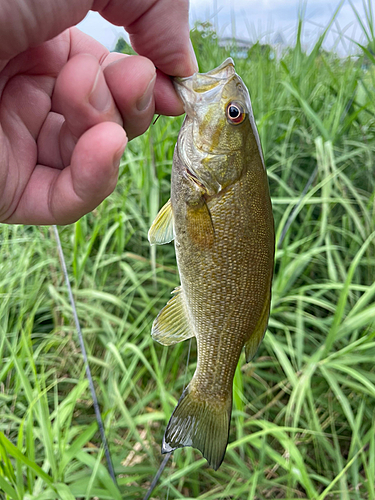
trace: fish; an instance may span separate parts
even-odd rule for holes
[[[169,453],[179,448],[190,446],[199,450],[212,468],[217,471],[223,460],[228,443],[232,408],[233,378],[243,347],[247,363],[254,357],[267,329],[270,308],[275,246],[274,225],[267,175],[259,137],[253,114],[249,93],[243,81],[236,73],[233,60],[229,57],[218,67],[206,73],[195,73],[192,77],[174,78],[174,86],[184,105],[186,115],[179,133],[174,152],[171,177],[171,197],[159,212],[148,233],[150,245],[174,242],[181,285],[172,292],[173,296],[153,322],[151,334],[154,340],[167,347],[195,336],[197,344],[197,366],[191,381],[184,390],[171,416],[163,438],[162,453]]]

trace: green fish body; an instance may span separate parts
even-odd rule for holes
[[[221,66],[205,74],[197,74],[187,78],[175,79],[175,87],[184,102],[186,117],[179,135],[174,154],[171,185],[171,199],[160,211],[149,232],[150,244],[164,244],[174,239],[181,286],[174,291],[173,297],[155,319],[152,330],[152,337],[165,346],[196,336],[198,357],[196,371],[190,383],[184,391],[170,419],[163,439],[162,452],[167,453],[181,447],[190,446],[197,448],[215,470],[220,466],[227,446],[232,405],[232,390],[234,373],[243,347],[248,361],[254,356],[267,328],[270,306],[274,256],[274,226],[267,178],[258,135],[252,112],[248,90],[235,71],[233,61],[228,58]]]

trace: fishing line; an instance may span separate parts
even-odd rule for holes
[[[150,497],[158,481],[166,466],[169,459],[174,452],[171,452],[166,454],[156,474],[155,475],[147,492],[143,499],[144,500],[148,500]],[[185,371],[184,377],[183,390],[185,389],[186,385],[186,381],[191,350],[191,344],[192,340],[190,337],[189,342],[188,353]],[[167,496],[165,500],[168,500],[170,488],[170,482],[168,482]]]
[[[152,125],[155,125],[158,120],[159,119],[161,115],[160,114],[158,115],[157,116],[153,122]]]
[[[99,430],[106,459],[109,473],[114,483],[118,487],[106,436],[96,393],[90,368],[88,361],[86,349],[77,313],[76,306],[71,287],[68,274],[65,260],[57,226],[53,225],[58,250],[61,264],[68,292],[80,345],[86,371],[86,375],[88,380]]]
[[[172,454],[172,452],[166,454],[156,474],[153,479],[151,484],[143,500],[147,500],[151,497],[152,492],[156,485],[166,465],[169,459]]]

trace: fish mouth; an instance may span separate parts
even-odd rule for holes
[[[235,68],[234,64],[233,59],[229,57],[222,64],[206,73],[195,73],[191,76],[187,77],[175,77],[174,82],[179,85],[190,86],[189,82],[194,82],[197,84],[199,80],[211,79],[218,80],[227,79],[235,73]]]
[[[206,73],[196,73],[188,77],[175,77],[173,80],[174,86],[176,91],[182,100],[187,114],[192,109],[199,98],[199,94],[205,94],[205,97],[212,97],[221,91],[223,82],[227,81],[236,74],[233,59],[228,57],[221,65]]]

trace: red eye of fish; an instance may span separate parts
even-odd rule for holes
[[[227,105],[226,113],[228,121],[233,124],[239,124],[243,122],[246,116],[242,106],[238,103],[234,102],[232,102]]]

